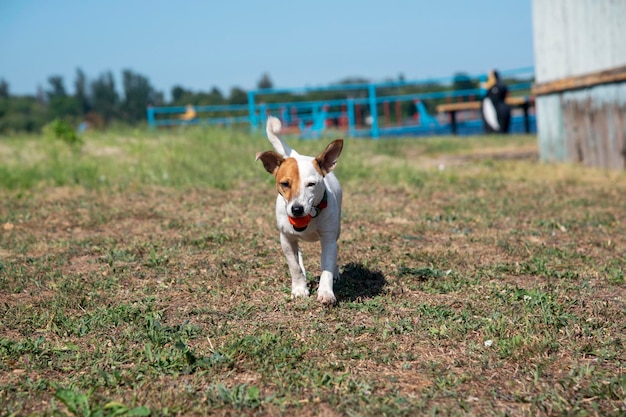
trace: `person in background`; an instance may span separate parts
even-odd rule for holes
[[[511,107],[505,103],[508,92],[507,87],[501,82],[499,74],[496,70],[491,70],[485,86],[487,91],[486,96],[482,99],[481,108],[481,112],[483,123],[485,133],[508,133],[511,116]]]

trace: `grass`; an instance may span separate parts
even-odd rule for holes
[[[78,146],[39,137],[1,138],[0,160],[0,416],[37,415],[113,416],[222,415],[301,416],[462,415],[624,415],[626,411],[626,216],[626,174],[574,166],[544,164],[536,160],[536,139],[531,136],[373,140],[347,139],[337,171],[345,193],[340,256],[342,279],[336,286],[337,306],[324,309],[314,298],[291,300],[288,273],[273,223],[273,181],[253,156],[270,145],[262,136],[215,129],[190,129],[182,131],[118,131],[88,134]],[[319,278],[318,245],[304,247],[313,295]],[[327,141],[289,139],[296,149],[311,155],[322,150]]]

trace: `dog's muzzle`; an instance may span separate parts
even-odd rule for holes
[[[323,197],[321,202],[315,206],[313,208],[311,213],[305,216],[298,216],[300,214],[304,213],[304,207],[300,205],[294,205],[291,210],[293,214],[298,217],[294,217],[288,216],[289,222],[293,226],[295,231],[300,232],[304,231],[307,227],[311,220],[316,217],[320,214],[322,210],[328,206],[328,195],[325,189]]]

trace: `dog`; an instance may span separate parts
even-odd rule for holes
[[[301,155],[290,147],[278,136],[282,126],[278,118],[269,115],[267,121],[266,134],[275,151],[257,152],[255,160],[261,160],[267,172],[274,176],[278,194],[276,200],[276,218],[279,231],[281,246],[289,268],[292,284],[292,297],[308,297],[309,293],[299,241],[312,242],[321,241],[321,273],[317,296],[317,300],[326,306],[337,303],[333,288],[334,279],[340,279],[337,263],[342,197],[342,189],[333,171],[343,148],[343,139],[333,140],[317,157]]]

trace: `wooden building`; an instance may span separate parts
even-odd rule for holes
[[[535,83],[533,92],[536,97],[536,107],[538,138],[541,159],[547,161],[580,162],[588,166],[622,169],[626,168],[626,0],[532,0],[532,6],[535,64]]]

